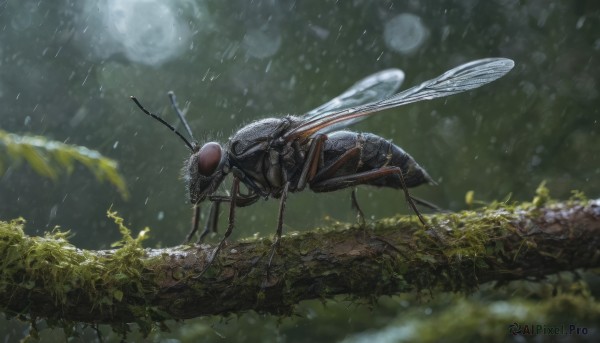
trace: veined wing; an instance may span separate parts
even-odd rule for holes
[[[329,115],[343,110],[378,101],[389,97],[396,92],[404,80],[404,72],[399,69],[387,69],[371,75],[357,82],[342,94],[332,99],[326,103],[308,112],[302,116],[303,120],[315,119],[328,117]],[[334,124],[320,131],[323,132],[329,132],[336,129],[337,125]]]
[[[287,141],[302,138],[307,138],[318,132],[328,132],[331,125],[337,128],[349,125],[367,116],[383,110],[415,102],[448,96],[477,88],[493,81],[505,75],[514,67],[514,61],[504,58],[488,58],[470,62],[456,67],[433,79],[381,100],[357,106],[343,108],[308,117],[298,126],[287,133],[284,137]]]

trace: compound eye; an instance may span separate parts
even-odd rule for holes
[[[222,152],[221,146],[217,143],[213,142],[209,142],[202,146],[198,153],[198,171],[201,175],[205,176],[209,176],[213,174],[220,163]]]

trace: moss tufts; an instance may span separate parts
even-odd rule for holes
[[[36,301],[36,294],[49,294],[58,308],[67,307],[72,301],[88,304],[89,308],[111,313],[127,294],[128,302],[127,306],[144,332],[149,333],[155,322],[163,320],[163,316],[145,305],[146,294],[156,291],[141,282],[145,267],[141,258],[145,253],[141,243],[147,237],[148,229],[142,230],[137,237],[133,238],[120,217],[114,212],[109,212],[108,216],[114,220],[122,234],[123,238],[112,246],[117,248],[100,255],[78,249],[67,241],[69,233],[55,229],[41,237],[29,237],[24,234],[23,228],[26,222],[21,218],[7,222],[0,221],[0,263],[0,304],[9,304],[11,309],[18,308],[16,312],[0,307],[0,311],[34,321],[39,310]],[[75,313],[56,313],[55,317],[46,318],[51,322],[55,322],[78,315]],[[12,298],[27,301],[16,305],[10,302]]]

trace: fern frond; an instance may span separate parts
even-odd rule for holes
[[[124,180],[117,170],[117,162],[102,155],[98,152],[82,146],[71,145],[51,140],[41,136],[21,136],[0,130],[0,177],[4,174],[9,165],[22,163],[23,159],[39,175],[56,180],[62,172],[72,173],[76,162],[80,163],[93,173],[99,181],[107,181],[115,186],[124,198],[128,198],[128,192]]]

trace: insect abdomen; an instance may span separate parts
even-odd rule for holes
[[[398,167],[402,169],[407,187],[415,187],[425,183],[434,183],[425,170],[407,153],[403,149],[383,138],[369,133],[359,133],[348,131],[337,131],[328,135],[323,152],[323,161],[322,168],[326,168],[352,149],[359,149],[358,154],[354,154],[349,160],[330,177],[340,177],[360,173],[379,170],[386,167]],[[389,175],[367,181],[365,184],[397,188],[402,187],[399,177],[395,175]]]

